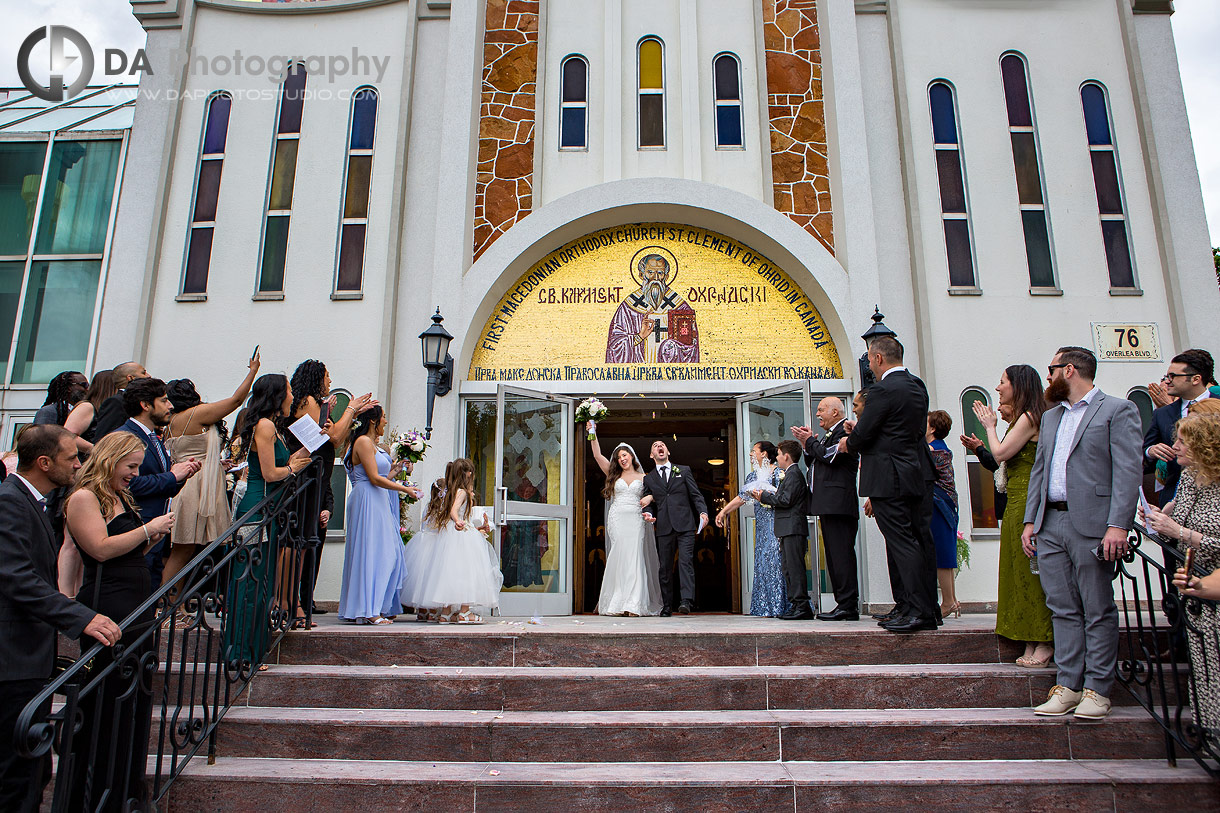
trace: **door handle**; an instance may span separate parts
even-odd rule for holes
[[[507,506],[507,501],[508,490],[506,486],[496,487],[497,500],[497,504],[495,508],[496,522],[499,526],[504,527],[508,525]]]

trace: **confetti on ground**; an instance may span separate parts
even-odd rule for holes
[[[494,776],[499,776],[501,772],[498,770],[493,769],[489,771],[489,775]]]

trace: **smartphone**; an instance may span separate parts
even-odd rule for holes
[[[1092,551],[1092,552],[1096,559],[1103,562],[1107,561],[1105,554],[1104,543],[1099,543]]]
[[[261,346],[261,344],[257,344],[251,356],[251,360],[258,356],[259,350]]]
[[[1189,580],[1191,575],[1195,553],[1195,548],[1191,547],[1188,547],[1185,553],[1184,563],[1183,565],[1185,573],[1187,577],[1187,582],[1189,585]]]

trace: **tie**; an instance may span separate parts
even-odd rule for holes
[[[664,481],[668,482],[669,476],[669,469],[668,465],[662,467],[662,476]]]
[[[47,509],[47,497],[41,497],[38,501],[44,513]]]
[[[164,445],[159,435],[154,432],[151,436],[163,469],[167,472],[170,468],[169,457]]]

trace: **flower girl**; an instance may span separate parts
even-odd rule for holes
[[[408,574],[403,595],[404,603],[416,608],[426,620],[465,624],[483,624],[483,618],[471,609],[475,606],[493,609],[498,607],[498,595],[503,582],[496,553],[484,534],[491,528],[484,511],[473,506],[474,467],[470,460],[461,457],[447,465],[443,487],[435,485],[420,530],[407,546]]]

